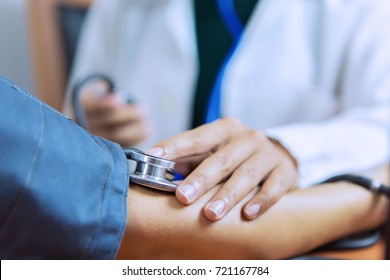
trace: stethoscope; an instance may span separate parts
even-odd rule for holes
[[[173,192],[177,189],[177,184],[172,181],[175,179],[175,171],[174,173],[175,162],[170,160],[165,159],[149,155],[137,149],[133,148],[123,148],[125,154],[129,162],[130,176],[130,181],[137,184],[155,189],[169,192]]]

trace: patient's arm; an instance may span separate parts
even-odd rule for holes
[[[211,222],[204,217],[202,210],[205,202],[218,190],[214,189],[191,206],[184,206],[176,200],[173,195],[154,191],[139,186],[131,186],[128,198],[128,224],[117,258],[136,259],[246,259],[276,259],[285,258],[306,252],[321,245],[345,235],[378,226],[385,220],[387,203],[384,197],[377,196],[362,188],[348,183],[336,183],[288,193],[268,211],[256,220],[248,221],[243,218],[240,209],[250,196],[235,207],[223,220],[216,222]]]

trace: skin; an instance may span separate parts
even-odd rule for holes
[[[187,176],[177,189],[176,196],[179,201],[186,205],[190,205],[219,183],[225,181],[222,188],[204,205],[204,215],[211,221],[219,221],[252,190],[261,184],[262,191],[253,196],[243,207],[244,216],[249,220],[255,219],[267,210],[287,192],[297,185],[298,178],[297,163],[290,153],[281,145],[277,142],[269,139],[260,131],[247,128],[236,119],[226,118],[178,135],[158,144],[146,153],[159,157],[163,157],[179,161],[179,171]],[[145,114],[138,105],[128,104],[117,94],[107,94],[108,86],[105,82],[97,80],[82,88],[81,99],[87,118],[88,129],[94,134],[118,143],[122,146],[134,146],[147,138],[150,132],[150,128]]]
[[[222,188],[207,200],[203,212],[210,221],[217,221],[223,218],[253,190],[262,185],[261,192],[252,193],[251,199],[242,206],[244,217],[249,220],[255,219],[265,212],[273,205],[286,193],[296,187],[298,179],[297,163],[288,151],[277,142],[268,138],[262,131],[250,129],[246,127],[235,118],[224,118],[214,122],[180,134],[157,144],[146,153],[157,156],[179,161],[179,169],[184,172],[187,176],[177,189],[176,194],[179,201],[186,205],[190,205],[199,199],[207,192],[223,181]]]
[[[377,227],[386,220],[387,201],[385,197],[376,195],[360,187],[347,183],[334,183],[302,190],[298,190],[287,193],[271,208],[259,218],[253,221],[247,221],[242,215],[240,209],[254,194],[250,194],[233,208],[224,219],[217,223],[210,222],[202,213],[203,204],[217,192],[219,188],[214,188],[190,206],[184,206],[171,195],[134,185],[130,186],[128,197],[128,221],[125,233],[117,257],[119,259],[283,259],[302,254],[328,242],[349,234]]]
[[[125,147],[137,145],[148,138],[151,130],[147,118],[145,111],[138,105],[133,103],[127,104],[124,96],[116,92],[108,94],[108,85],[102,81],[97,80],[84,86],[81,92],[81,102],[83,105],[87,120],[89,130],[94,134],[115,142]]]
[[[349,234],[376,227],[385,221],[387,203],[386,199],[373,194],[360,187],[345,183],[330,184],[303,190],[296,190],[297,166],[293,157],[278,143],[267,138],[262,132],[249,129],[234,119],[226,118],[178,135],[156,145],[149,153],[180,161],[179,168],[190,173],[180,185],[176,194],[178,200],[171,194],[155,191],[134,185],[130,186],[128,197],[128,221],[120,249],[117,255],[118,259],[282,259],[302,254],[331,241]],[[222,200],[225,204],[222,213],[218,214],[212,208],[213,202]],[[190,199],[182,188],[188,184],[196,187],[195,195]],[[260,210],[253,215],[247,210],[254,204],[260,204]],[[253,221],[247,221],[258,217]],[[221,220],[217,223],[211,222]]]

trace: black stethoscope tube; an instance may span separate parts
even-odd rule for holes
[[[371,191],[386,195],[390,200],[390,187],[385,185],[380,182],[366,177],[350,174],[340,174],[342,175],[337,175],[329,178],[322,182],[321,183],[321,184],[326,183],[331,183],[335,182],[344,181],[350,182],[363,187]]]

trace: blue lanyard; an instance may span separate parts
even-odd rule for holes
[[[235,51],[239,43],[244,27],[238,15],[234,6],[234,0],[215,0],[222,18],[228,28],[229,31],[233,37],[234,41],[233,45],[225,59],[223,64],[219,72],[213,88],[211,92],[207,106],[206,114],[205,119],[205,123],[211,122],[217,119],[221,116],[221,87],[225,70]]]

